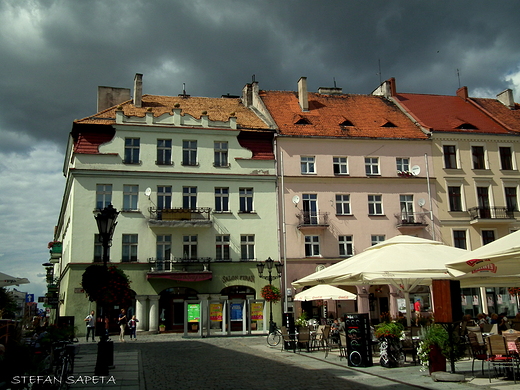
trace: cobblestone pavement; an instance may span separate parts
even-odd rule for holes
[[[510,381],[494,379],[490,385],[487,376],[482,376],[479,371],[480,362],[476,362],[477,377],[471,377],[471,359],[457,364],[457,371],[466,373],[466,383],[435,382],[425,373],[420,371],[420,367],[409,363],[405,367],[386,369],[379,366],[355,369],[347,366],[346,360],[339,358],[337,352],[331,353],[326,359],[323,350],[309,353],[295,353],[268,347],[264,337],[233,337],[184,339],[181,335],[165,334],[157,335],[143,335],[136,341],[114,342],[116,369],[110,371],[116,378],[117,388],[130,390],[201,389],[215,390],[220,389],[282,389],[286,390],[295,389],[358,390],[379,389],[384,390],[401,389],[405,390],[414,389],[499,389],[516,390],[520,389],[520,383],[515,385]],[[126,358],[136,361],[138,357],[141,364],[130,366],[132,371],[121,369],[120,361]],[[97,346],[92,343],[81,343],[82,355],[94,354]],[[103,388],[115,389],[114,384],[107,384]],[[101,389],[98,385],[87,388]],[[80,390],[82,386],[72,386]],[[135,370],[141,371],[137,376]]]

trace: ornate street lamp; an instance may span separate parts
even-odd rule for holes
[[[103,253],[102,257],[104,270],[107,271],[107,264],[109,261],[109,249],[112,243],[112,237],[117,224],[116,220],[119,212],[110,204],[98,213],[95,217],[97,223],[99,234],[99,241],[101,242],[103,249]],[[108,336],[102,328],[99,334],[100,340],[98,344],[97,359],[95,369],[95,375],[103,376],[107,376],[109,372],[109,366],[113,364],[113,342],[108,341]],[[101,309],[103,322],[100,324],[104,324],[104,318],[107,314],[105,311],[104,302],[98,302]]]
[[[259,277],[268,280],[270,286],[273,280],[280,278],[282,275],[283,265],[280,261],[275,263],[270,257],[263,262],[259,262],[256,264],[258,269]],[[269,332],[273,332],[274,326],[272,310],[272,301],[269,301],[270,316],[269,323]],[[272,275],[273,270],[273,265],[275,268],[278,275]],[[265,268],[267,268],[268,274],[269,275],[265,276],[263,274]]]

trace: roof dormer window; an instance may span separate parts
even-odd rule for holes
[[[470,123],[465,122],[460,125],[456,127],[456,129],[465,130],[477,130],[478,128]]]
[[[340,122],[340,126],[343,128],[344,127],[352,127],[354,126],[352,122],[346,119],[341,123]]]
[[[304,118],[301,118],[294,123],[297,125],[305,125],[310,124],[310,121],[308,119]]]
[[[388,121],[381,126],[382,127],[390,128],[397,127],[395,124],[390,121]]]

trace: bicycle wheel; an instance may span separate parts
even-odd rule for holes
[[[57,367],[56,379],[57,377],[58,381],[58,387],[56,387],[60,390],[64,390],[69,388],[69,385],[67,380],[68,376],[71,372],[71,362],[69,357],[67,356],[66,356],[61,359],[60,363],[62,364]]]
[[[277,346],[280,342],[282,337],[280,332],[278,331],[274,331],[270,333],[269,333],[267,337],[267,344],[270,346]]]

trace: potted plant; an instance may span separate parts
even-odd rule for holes
[[[281,293],[279,289],[273,285],[269,284],[270,285],[265,285],[261,290],[261,295],[267,302],[271,302],[275,303],[281,300]]]
[[[295,321],[295,326],[299,328],[303,328],[308,326],[308,316],[306,312],[302,312],[302,313],[299,318]]]
[[[401,323],[393,321],[388,321],[380,324],[375,328],[374,335],[379,340],[380,354],[380,362],[381,366],[389,368],[390,367],[396,367],[400,365],[404,362],[404,354],[402,350],[401,341],[403,334],[404,327]]]
[[[163,333],[164,332],[165,332],[166,327],[164,323],[161,323],[159,326],[159,332]]]
[[[454,359],[454,361],[460,360],[464,356],[465,346],[460,342],[460,338],[455,334],[450,338],[447,330],[441,324],[433,324],[423,328],[419,334],[420,340],[417,350],[417,355],[425,371],[427,366],[430,373],[440,371],[446,371],[446,359]]]

